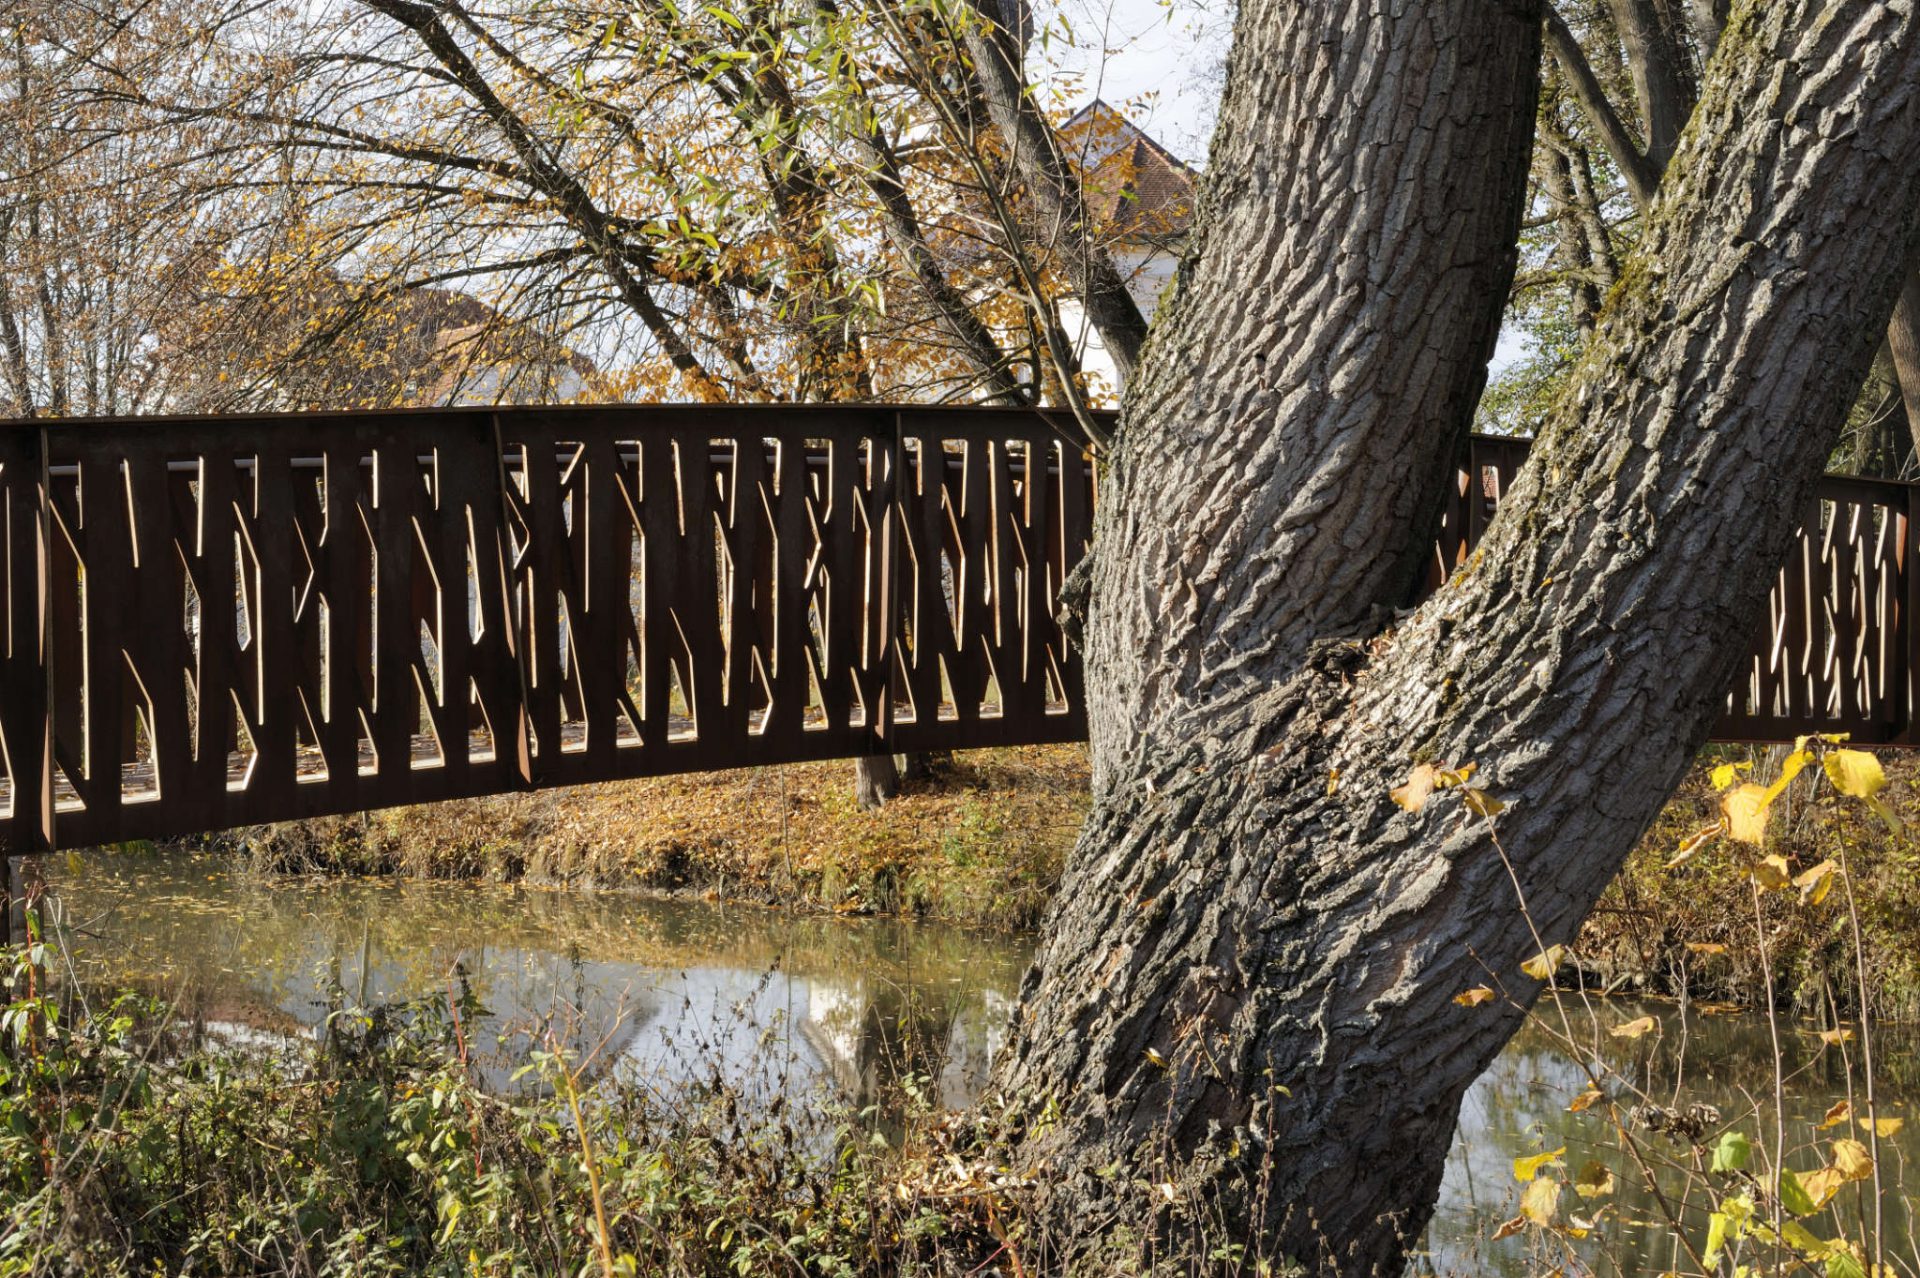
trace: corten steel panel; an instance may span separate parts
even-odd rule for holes
[[[1916,486],[1899,482],[1826,475],[1818,484],[1817,499],[1776,580],[1762,625],[1729,694],[1727,711],[1714,729],[1714,739],[1726,742],[1783,742],[1805,733],[1844,733],[1865,744],[1907,744],[1912,741],[1914,633],[1910,621],[1920,589],[1911,570]],[[1464,564],[1526,455],[1529,441],[1475,436],[1447,502],[1424,594]]]
[[[44,638],[47,546],[43,513],[40,432],[33,426],[0,426],[0,551],[6,556],[0,564],[0,763],[5,765],[7,796],[0,804],[0,850],[31,851],[50,846],[51,773],[46,656]]]
[[[1060,585],[1090,546],[1094,467],[1060,425],[1032,412],[853,405],[547,408],[59,422],[43,424],[0,424],[0,742],[8,768],[0,846],[13,851],[148,838],[539,786],[874,753],[1072,740],[1084,736],[1080,657],[1055,619]],[[1911,735],[1917,489],[1910,485],[1830,478],[1776,586],[1718,736],[1773,741],[1816,730],[1903,744]],[[1438,588],[1467,558],[1525,457],[1526,441],[1475,439],[1445,506],[1425,589]]]
[[[8,425],[0,441],[6,544],[0,733],[12,775],[0,843],[13,850],[116,842],[526,787],[894,750],[1069,739],[1083,734],[1075,659],[1051,614],[1060,579],[1090,538],[1092,467],[1039,414],[881,407],[665,408],[463,410],[64,422],[49,429],[51,485],[42,493],[37,427]],[[39,760],[50,733],[59,767],[53,832],[36,797],[56,774]]]

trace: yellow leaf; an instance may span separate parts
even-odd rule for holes
[[[1739,770],[1734,763],[1724,763],[1713,768],[1710,775],[1712,785],[1716,791],[1725,791],[1737,778]]]
[[[1710,1215],[1706,1245],[1700,1256],[1710,1271],[1717,1268],[1720,1255],[1729,1242],[1737,1242],[1745,1236],[1753,1205],[1750,1197],[1744,1194],[1730,1196],[1721,1202],[1719,1210]]]
[[[1826,1167],[1800,1176],[1802,1183],[1817,1210],[1826,1206],[1847,1181],[1846,1177],[1834,1167]]]
[[[1504,810],[1506,806],[1504,802],[1492,796],[1484,789],[1469,788],[1462,791],[1462,800],[1466,807],[1475,814],[1488,819]]]
[[[1870,1122],[1867,1117],[1862,1116],[1856,1120],[1863,1130],[1872,1130],[1877,1137],[1888,1138],[1897,1134],[1904,1127],[1904,1119],[1897,1117],[1882,1117]]]
[[[1849,1180],[1862,1180],[1870,1178],[1873,1172],[1873,1162],[1870,1152],[1864,1144],[1850,1138],[1842,1138],[1835,1141],[1833,1147],[1833,1167]]]
[[[1589,1160],[1573,1182],[1577,1193],[1583,1198],[1591,1199],[1612,1193],[1616,1186],[1614,1175],[1605,1165],[1597,1161]]]
[[[1717,955],[1726,952],[1727,947],[1724,943],[1701,942],[1688,942],[1685,947],[1691,952],[1703,955]]]
[[[1797,748],[1783,763],[1780,775],[1765,791],[1765,800],[1768,805],[1783,792],[1813,758],[1812,752],[1803,748]]]
[[[1823,1121],[1817,1126],[1821,1130],[1827,1130],[1847,1122],[1852,1117],[1850,1101],[1842,1100],[1831,1106],[1824,1116]]]
[[[1823,761],[1828,778],[1839,792],[1850,797],[1865,799],[1871,798],[1886,786],[1886,779],[1880,763],[1874,755],[1865,751],[1844,749],[1828,751]]]
[[[1537,980],[1545,981],[1550,980],[1560,967],[1565,951],[1565,946],[1556,945],[1522,963],[1522,971],[1527,975]]]
[[[1563,1146],[1555,1150],[1531,1156],[1515,1159],[1513,1163],[1513,1169],[1516,1180],[1522,1183],[1532,1182],[1543,1168],[1560,1160],[1567,1150]]]
[[[1625,1039],[1637,1039],[1652,1031],[1657,1025],[1655,1018],[1649,1015],[1643,1016],[1614,1027],[1609,1032],[1612,1037]]]
[[[1764,858],[1750,867],[1749,873],[1762,890],[1776,890],[1788,886],[1792,881],[1788,865],[1784,857],[1776,854]]]
[[[1409,812],[1419,812],[1433,792],[1438,771],[1432,764],[1420,764],[1415,767],[1404,785],[1390,791],[1390,796],[1394,802]]]
[[[1696,833],[1686,840],[1665,864],[1665,869],[1674,869],[1690,860],[1724,828],[1719,822]]]
[[[1498,1241],[1522,1232],[1526,1223],[1524,1218],[1516,1216],[1502,1223],[1492,1235],[1492,1241]]]
[[[1572,1101],[1568,1106],[1568,1112],[1575,1113],[1582,1112],[1604,1099],[1604,1093],[1598,1089],[1590,1086]]]
[[[1825,1045],[1837,1046],[1845,1043],[1854,1038],[1854,1031],[1850,1029],[1830,1029],[1821,1031],[1817,1035]]]
[[[1434,777],[1434,790],[1443,790],[1464,785],[1477,769],[1477,764],[1467,763],[1456,769],[1438,771]]]
[[[1790,1245],[1799,1250],[1810,1259],[1820,1260],[1830,1253],[1835,1244],[1821,1240],[1804,1226],[1795,1221],[1788,1220],[1782,1223],[1781,1237]]]
[[[1520,1210],[1521,1216],[1535,1224],[1543,1226],[1551,1224],[1557,1212],[1560,1194],[1560,1182],[1550,1177],[1542,1177],[1532,1181],[1523,1195]]]
[[[1815,905],[1821,904],[1831,890],[1836,864],[1830,857],[1793,878],[1793,884],[1800,889],[1803,902]]]
[[[1766,790],[1752,783],[1745,783],[1726,794],[1721,801],[1729,837],[1758,846],[1764,842],[1768,808],[1771,798]]]
[[[1487,987],[1481,985],[1454,997],[1453,1002],[1460,1005],[1470,1007],[1479,1005],[1496,998],[1495,992]]]
[[[1899,835],[1905,832],[1904,822],[1884,801],[1877,797],[1865,799],[1867,805],[1883,822],[1892,834]]]

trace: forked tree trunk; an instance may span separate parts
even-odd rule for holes
[[[1138,1205],[1128,1186],[1173,1180],[1180,1202],[1201,1201],[1236,1242],[1267,1241],[1325,1274],[1393,1273],[1430,1214],[1463,1091],[1513,1033],[1541,987],[1519,970],[1541,943],[1567,942],[1706,736],[1834,436],[1886,326],[1911,248],[1920,167],[1919,58],[1912,10],[1864,0],[1748,0],[1731,16],[1693,122],[1590,347],[1479,551],[1451,584],[1393,630],[1373,619],[1409,585],[1503,291],[1534,96],[1536,10],[1520,3],[1250,0],[1243,6],[1193,274],[1150,344],[1104,491],[1087,634],[1096,802],[1062,887],[998,1079],[1023,1105],[1055,1107],[1022,1153],[1047,1162],[1055,1207],[1084,1230]],[[1503,802],[1498,847],[1452,791],[1409,813],[1388,798],[1417,762],[1468,763]],[[1484,983],[1514,998],[1470,1009],[1450,1000]]]

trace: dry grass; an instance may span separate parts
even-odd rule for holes
[[[844,761],[652,779],[402,809],[362,816],[254,828],[226,838],[264,872],[379,873],[682,891],[801,907],[906,913],[1005,928],[1032,927],[1050,897],[1087,806],[1088,768],[1083,746],[1046,746],[986,750],[957,755],[928,779],[904,782],[901,795],[879,812],[862,811],[853,799],[853,765]]]
[[[1605,986],[1672,994],[1684,987],[1699,997],[1751,1003],[1763,998],[1762,962],[1748,871],[1761,853],[1727,840],[1711,840],[1697,855],[1669,868],[1683,842],[1719,816],[1720,797],[1708,780],[1713,765],[1727,761],[1743,768],[1741,776],[1765,783],[1778,775],[1785,748],[1715,747],[1696,763],[1592,914],[1576,949],[1590,976]],[[1860,804],[1838,795],[1826,784],[1793,787],[1778,803],[1765,852],[1784,856],[1794,873],[1845,853],[1858,893],[1869,986],[1879,1019],[1920,1020],[1920,756],[1908,751],[1879,752],[1889,783],[1881,796],[1904,821],[1905,830],[1894,834]],[[1857,981],[1846,921],[1837,913],[1797,910],[1788,899],[1769,899],[1764,913],[1776,991],[1795,1014],[1814,1015],[1852,1006]]]

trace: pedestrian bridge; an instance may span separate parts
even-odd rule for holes
[[[826,758],[1078,740],[1085,734],[1079,658],[1054,617],[1061,580],[1089,547],[1095,474],[1066,416],[967,407],[684,405],[0,422],[0,853],[79,847],[538,787]],[[1845,731],[1861,742],[1908,744],[1920,677],[1911,618],[1920,606],[1915,485],[1830,477],[1781,576],[1718,733],[1726,740],[1777,741],[1808,731]],[[1525,454],[1525,441],[1476,437],[1458,472],[1425,584],[1434,588],[1472,547]]]

